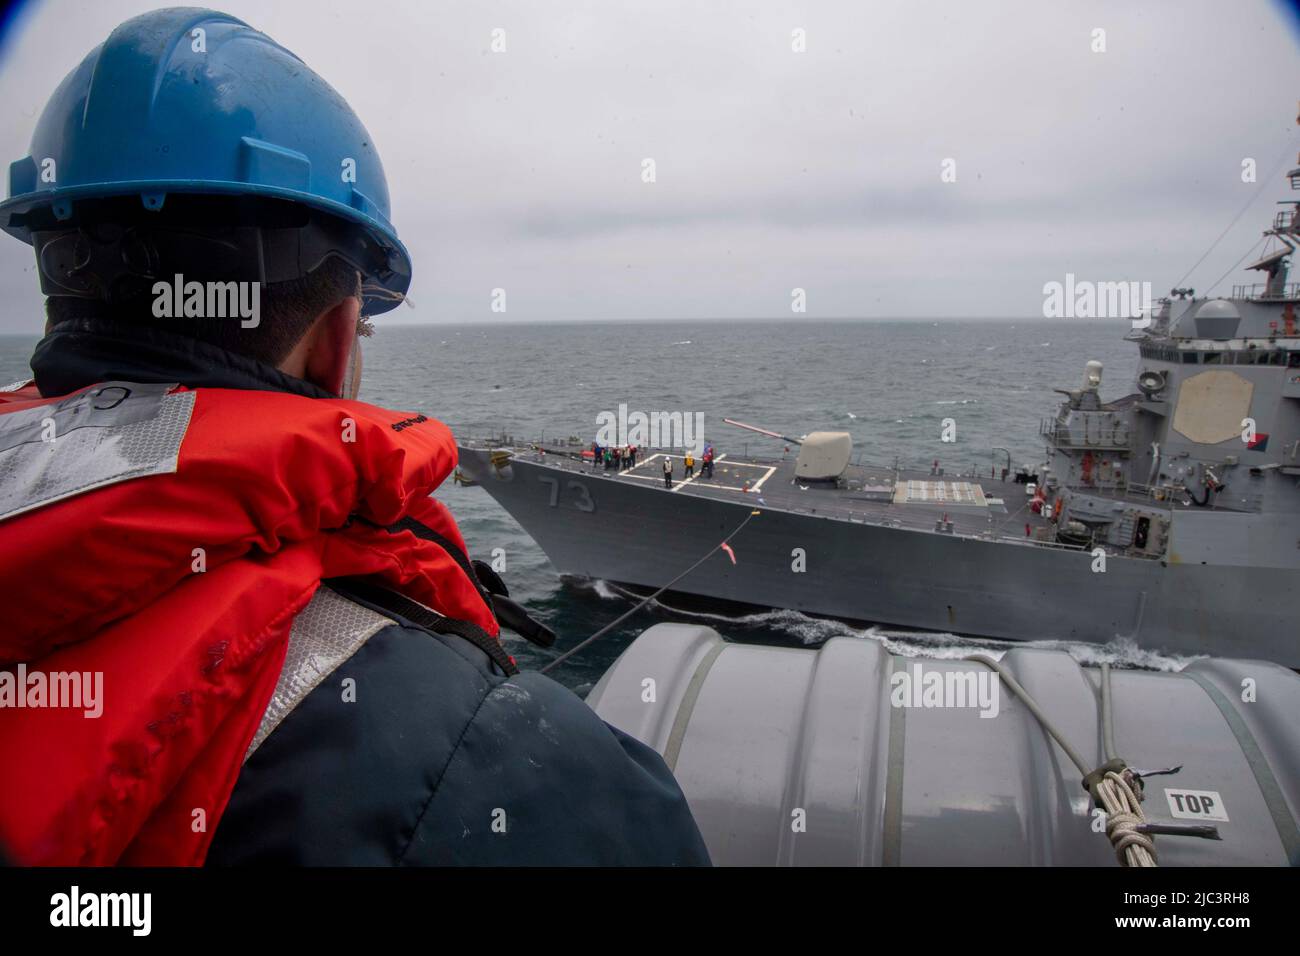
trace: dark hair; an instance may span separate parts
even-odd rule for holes
[[[302,339],[318,316],[344,299],[361,294],[356,267],[331,256],[305,277],[262,286],[259,299],[259,323],[254,327],[245,327],[239,318],[198,318],[192,317],[158,318],[153,313],[153,295],[139,295],[124,301],[110,303],[103,300],[69,296],[49,296],[45,302],[49,330],[65,321],[76,319],[106,319],[125,324],[157,328],[196,339],[272,366],[278,365]]]
[[[144,206],[137,195],[80,200],[65,220],[44,206],[25,215],[22,224],[30,228],[50,327],[71,319],[100,319],[184,335],[274,367],[286,357],[321,313],[360,291],[359,274],[372,274],[386,253],[359,230],[329,214],[287,201],[260,197],[180,194],[168,197],[161,208]],[[213,284],[221,284],[226,297],[238,288],[232,282],[257,282],[259,323],[249,327],[218,304],[213,315],[158,318],[155,312],[157,282],[202,282],[208,297],[217,294]]]

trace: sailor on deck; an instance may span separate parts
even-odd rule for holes
[[[213,11],[176,7],[144,14],[121,25],[58,86],[37,124],[29,156],[13,163],[0,228],[34,246],[49,322],[31,360],[35,381],[0,393],[0,589],[12,596],[0,634],[0,667],[103,673],[104,705],[98,720],[61,708],[0,708],[1,856],[17,864],[706,864],[709,858],[679,787],[657,753],[602,721],[576,695],[536,673],[521,673],[498,639],[499,617],[517,631],[535,628],[486,566],[471,563],[452,515],[430,495],[456,465],[456,445],[447,427],[427,416],[357,402],[365,318],[394,308],[410,286],[411,262],[390,221],[387,183],[371,137],[344,100],[298,58],[241,21]],[[174,318],[157,317],[181,279],[199,291]],[[254,306],[248,314],[211,310],[214,285]]]

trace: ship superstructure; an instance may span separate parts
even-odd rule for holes
[[[1236,287],[1228,298],[1207,298],[1179,288],[1157,303],[1127,335],[1142,355],[1132,393],[1103,401],[1101,363],[1087,362],[1080,386],[1065,390],[1056,414],[1040,423],[1046,456],[1038,468],[990,476],[856,463],[847,433],[815,432],[801,439],[773,435],[787,445],[800,441],[797,457],[718,456],[713,473],[663,487],[660,467],[667,456],[681,476],[681,452],[649,450],[631,470],[593,468],[578,445],[462,441],[461,466],[531,533],[561,573],[657,588],[673,580],[757,510],[736,541],[741,561],[717,554],[673,586],[684,593],[865,621],[1009,639],[1132,640],[1165,651],[1256,656],[1300,668],[1294,598],[1300,576],[1300,291],[1287,277],[1296,242],[1300,203],[1288,200],[1265,234],[1277,247],[1246,268],[1263,272],[1264,282]],[[1300,189],[1299,167],[1288,174],[1293,189]]]

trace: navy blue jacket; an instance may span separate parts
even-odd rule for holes
[[[209,864],[402,865],[708,865],[708,854],[680,790],[658,753],[603,722],[575,694],[536,672],[506,678],[484,653],[460,637],[432,633],[402,618],[381,630],[294,709],[246,762],[208,854]],[[355,679],[355,701],[344,701],[343,679]]]

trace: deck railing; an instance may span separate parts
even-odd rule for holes
[[[919,514],[862,512],[849,508],[825,510],[789,505],[764,504],[758,506],[768,510],[785,512],[832,520],[969,539],[1084,553],[1091,549],[1081,545],[1067,544],[1034,535],[1024,536],[1008,533],[992,526],[993,517],[1003,517],[989,513],[990,527],[978,530],[968,527],[948,531],[937,528],[937,515],[933,512]],[[539,464],[544,463],[560,467],[575,473],[604,475],[603,471],[577,458],[557,457],[554,453],[546,454],[532,450],[522,450],[518,442],[508,443],[499,440],[512,436],[498,435],[481,441],[494,445],[510,445],[514,450],[514,457]],[[554,448],[572,447],[579,453],[585,445],[568,446],[565,442],[552,440],[523,443],[522,448],[538,445]],[[762,495],[737,491],[737,503],[744,497],[751,502]],[[780,458],[767,459],[751,458],[755,463],[780,464]],[[1155,559],[1161,556],[1136,553],[1131,557]],[[1050,526],[1040,525],[1033,530],[1037,533],[1049,530]],[[1027,503],[1012,511],[1012,515],[1026,507]],[[884,471],[892,471],[893,467],[877,466]],[[473,439],[461,439],[469,445]],[[1018,489],[1024,486],[1010,485]]]
[[[463,429],[452,425],[452,430],[458,442],[473,447],[500,447],[514,450],[544,447],[572,453],[577,459],[592,444],[568,437],[521,438],[507,433],[503,430]],[[1011,474],[1004,482],[996,475],[990,475],[977,462],[955,467],[940,464],[940,473],[934,473],[933,478],[987,481],[995,481],[1008,487],[1023,488],[1011,481]],[[929,474],[933,460],[922,463],[909,462],[897,459],[891,462],[863,461],[860,454],[855,454],[850,463],[871,473],[890,474],[899,471]],[[783,456],[750,453],[749,444],[742,442],[739,446],[729,445],[733,449],[739,449],[740,456],[757,464],[773,466],[793,460],[796,453]],[[662,449],[647,447],[639,450],[644,456],[660,453]],[[681,448],[669,449],[674,454],[681,454]]]
[[[1117,425],[1111,428],[1108,436],[1103,426],[1098,428],[1097,440],[1091,441],[1085,426],[1083,435],[1073,432],[1054,419],[1040,419],[1039,435],[1048,439],[1060,448],[1110,450],[1129,448],[1130,444],[1130,436],[1127,429]]]
[[[1300,283],[1293,282],[1285,284],[1273,293],[1269,291],[1270,286],[1266,283],[1242,284],[1233,286],[1232,298],[1241,299],[1249,299],[1265,301],[1275,301],[1295,299],[1300,298]]]

